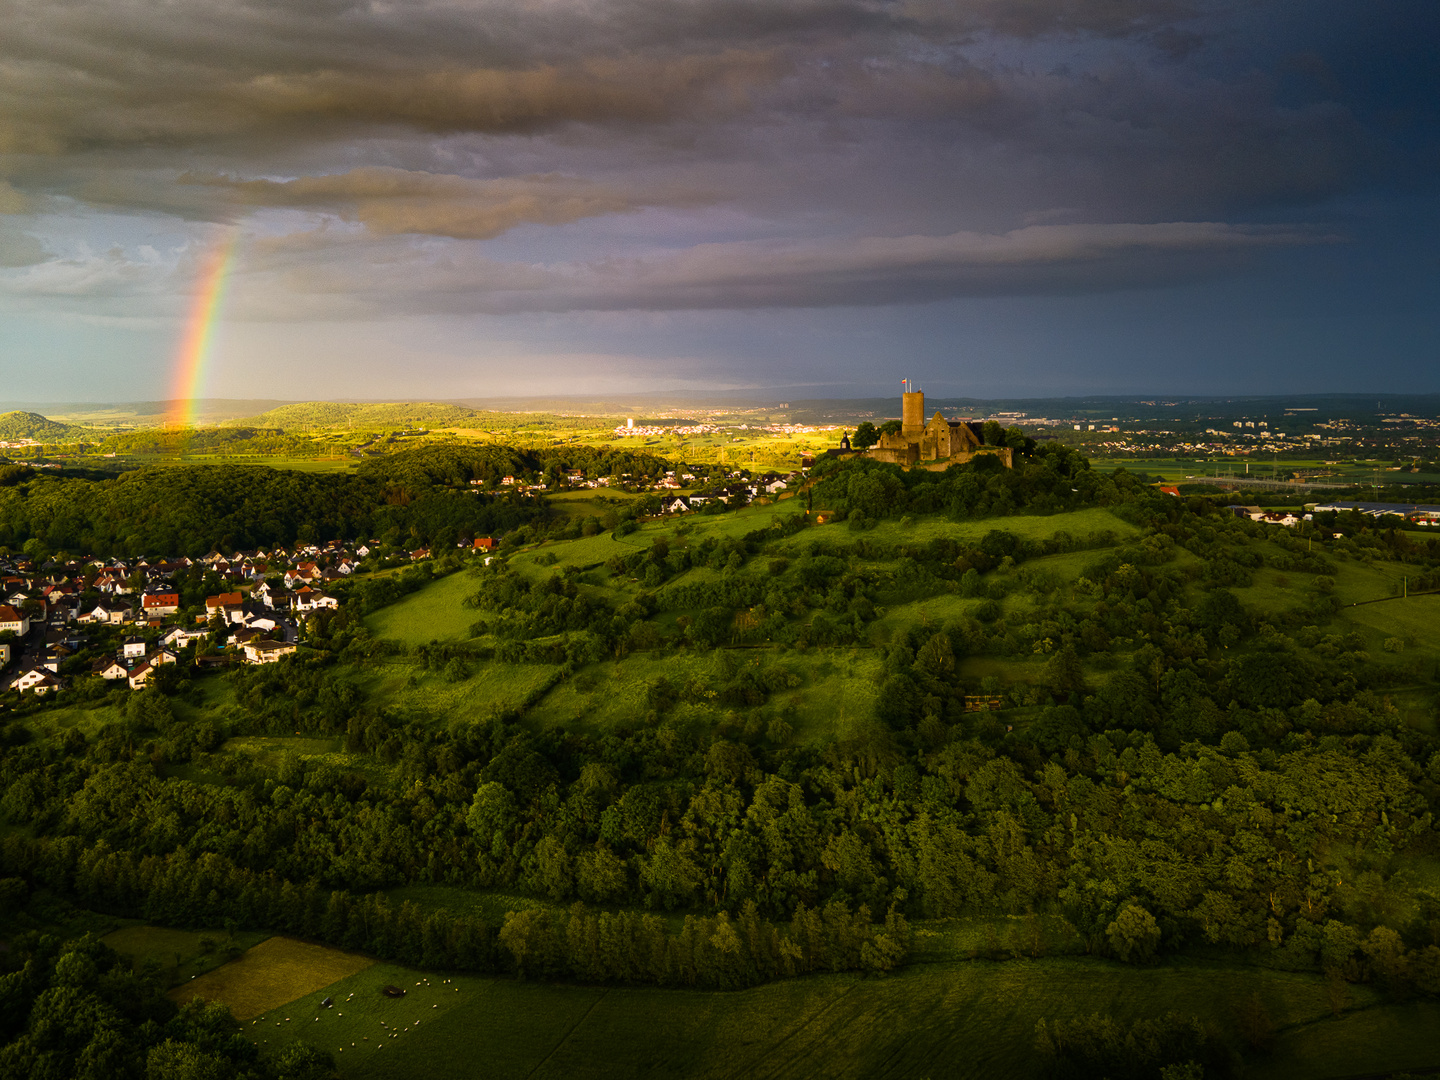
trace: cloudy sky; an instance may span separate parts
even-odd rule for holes
[[[936,393],[976,395],[1440,390],[1440,5],[1428,0],[525,0],[0,0],[0,397],[10,400],[126,400],[167,396],[185,318],[208,259],[234,242],[206,391],[219,396],[404,398],[736,388],[843,396],[891,391],[907,375]]]

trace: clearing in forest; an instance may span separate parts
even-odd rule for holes
[[[429,583],[414,593],[370,615],[364,622],[375,638],[397,641],[410,647],[436,640],[448,641],[468,639],[470,625],[478,618],[477,613],[463,606],[463,600],[478,589],[476,578],[463,571],[458,571]]]
[[[258,944],[270,936],[263,931],[248,931],[232,935],[221,929],[206,931],[181,930],[147,925],[133,925],[115,931],[102,938],[103,943],[138,964],[147,960],[158,961],[162,977],[171,985],[188,982],[195,976],[215,969],[241,950]]]
[[[196,997],[228,1005],[237,1020],[246,1020],[293,1001],[372,966],[375,961],[362,956],[282,937],[273,937],[249,950],[238,959],[210,973],[195,978],[171,991],[171,998],[182,1004]]]

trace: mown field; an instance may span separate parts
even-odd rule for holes
[[[371,665],[355,680],[371,694],[384,701],[400,715],[425,723],[446,723],[457,719],[472,720],[523,702],[539,687],[551,680],[559,665],[550,664],[507,664],[496,660],[467,664],[468,675],[458,681],[442,672],[431,671],[407,658]]]
[[[329,973],[359,962],[332,949],[306,952],[307,964],[294,964],[297,942],[271,953],[263,946],[192,986],[232,1006],[245,1021],[244,1034],[269,1054],[298,1039],[333,1053],[345,1078],[482,1075],[497,1077],[883,1077],[1030,1078],[1044,1065],[1033,1044],[1036,1022],[1104,1013],[1129,1018],[1179,1011],[1231,1028],[1241,1005],[1257,999],[1274,1030],[1274,1049],[1255,1059],[1246,1076],[1298,1080],[1440,1066],[1440,1046],[1434,1038],[1440,1003],[1387,1004],[1367,987],[1350,987],[1339,1003],[1323,977],[1197,961],[1139,968],[1086,958],[920,963],[891,977],[818,976],[732,993],[561,985],[428,973],[389,964],[372,964],[316,986]],[[384,996],[387,985],[405,989],[403,999]]]
[[[256,945],[234,960],[215,970],[195,977],[172,990],[171,997],[181,1003],[197,998],[226,1003],[237,1020],[263,1022],[268,1011],[282,1008],[289,1014],[291,1004],[311,993],[325,988],[372,967],[373,961],[363,956],[283,937],[271,937]],[[289,1015],[274,1020],[276,1026],[293,1021]]]

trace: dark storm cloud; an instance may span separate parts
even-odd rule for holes
[[[224,3],[207,0],[162,4],[131,0],[11,0],[1,3],[0,150],[47,153],[139,144],[182,145],[225,138],[335,136],[337,125],[404,125],[433,132],[530,132],[569,123],[651,124],[689,118],[712,119],[767,107],[771,92],[782,109],[828,111],[838,97],[852,111],[906,118],[918,100],[928,112],[953,113],[989,96],[983,76],[959,58],[959,50],[985,35],[1142,35],[1187,12],[1186,6],[1161,0],[983,0],[971,3],[745,2],[491,3]]]
[[[242,254],[231,283],[231,317],[264,320],[411,316],[423,314],[801,308],[883,305],[964,297],[1099,292],[1117,289],[1153,288],[1225,270],[1270,250],[1340,242],[1342,238],[1314,228],[1238,226],[1209,222],[1140,225],[1033,225],[1001,234],[963,232],[940,236],[868,237],[845,241],[751,241],[702,244],[671,252],[555,264],[499,261],[467,248],[436,255],[435,242],[324,229],[252,242]],[[10,283],[12,294],[73,298],[88,305],[124,301],[115,311],[135,311],[134,302],[149,297],[156,312],[164,309],[172,290],[193,278],[197,252],[189,252],[176,267],[154,260],[132,260],[113,250],[99,255],[58,259],[31,268]]]
[[[539,176],[482,180],[381,167],[366,167],[339,174],[302,178],[283,182],[185,174],[179,182],[222,191],[239,203],[255,206],[329,208],[340,207],[341,216],[356,219],[377,234],[416,233],[471,239],[494,237],[522,223],[557,225],[592,216],[637,209],[647,201],[606,186],[559,176]]]
[[[972,296],[1083,292],[1160,286],[1219,269],[1264,250],[1336,242],[1338,237],[1313,229],[1235,226],[1203,222],[1100,226],[1037,225],[999,234],[958,233],[944,236],[869,237],[850,241],[710,243],[676,252],[557,265],[518,264],[458,255],[434,262],[421,247],[370,249],[369,257],[359,257],[356,242],[317,234],[279,239],[260,245],[248,262],[249,280],[236,304],[253,318],[394,314],[739,309],[881,305]],[[335,242],[349,245],[349,257],[317,259],[314,254]]]
[[[1377,3],[1391,29],[1358,54],[1345,44],[1354,9],[1341,3],[1224,5],[1216,0],[756,0],[352,3],[339,0],[0,0],[0,211],[171,219],[181,239],[162,257],[115,254],[99,236],[44,263],[48,238],[15,225],[5,235],[8,289],[35,296],[182,289],[199,221],[291,233],[254,245],[249,310],[284,314],[340,308],[373,312],[739,308],[887,304],[959,296],[1062,294],[1179,282],[1253,265],[1252,253],[1327,238],[1314,208],[1406,178],[1433,186],[1435,103],[1413,88],[1434,85],[1422,53],[1400,39],[1407,11],[1421,30],[1434,21],[1421,4]],[[477,250],[524,225],[566,238],[543,256]],[[623,254],[598,255],[611,235],[623,238]]]

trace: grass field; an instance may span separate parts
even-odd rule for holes
[[[648,690],[662,677],[678,688],[697,684],[706,687],[729,679],[717,674],[715,654],[705,650],[661,653],[637,652],[619,660],[592,664],[558,685],[526,715],[528,724],[597,729],[642,721],[649,711]],[[733,665],[752,664],[783,667],[801,679],[801,686],[772,694],[771,707],[788,718],[796,738],[802,741],[842,735],[858,722],[868,717],[875,699],[880,658],[873,650],[849,648],[812,648],[802,652],[767,648],[727,651],[727,661]],[[688,701],[675,707],[673,723],[716,723],[724,718],[726,706],[699,701]]]
[[[1361,605],[1341,611],[1341,616],[1347,621],[1368,629],[1383,637],[1398,637],[1405,641],[1407,649],[1426,648],[1432,651],[1440,644],[1435,632],[1440,626],[1440,595],[1430,594]]]
[[[609,511],[621,509],[629,502],[639,498],[639,494],[618,490],[601,492],[591,489],[580,491],[563,491],[547,495],[547,503],[555,510],[571,517],[602,517]]]
[[[30,729],[40,735],[64,729],[76,729],[91,738],[103,727],[124,717],[121,709],[107,703],[84,703],[53,709],[29,721]]]
[[[196,997],[226,1003],[239,1021],[250,1020],[371,967],[373,963],[369,958],[281,937],[272,937],[247,950],[240,958],[207,974],[196,977],[171,991],[170,997],[184,1003]]]
[[[621,660],[588,665],[582,672],[556,686],[527,716],[527,722],[540,726],[551,726],[603,728],[618,723],[633,722],[644,717],[649,708],[647,694],[649,686],[662,676],[680,684],[710,671],[709,661],[694,654],[676,653],[659,656],[648,653],[634,653]]]
[[[470,677],[455,683],[438,673],[424,671],[418,664],[403,660],[370,667],[360,683],[374,699],[384,701],[402,715],[422,722],[445,723],[458,719],[471,720],[481,717],[496,709],[518,704],[552,676],[558,666],[546,664],[507,664],[496,660],[472,664]]]
[[[1258,993],[1280,1035],[1273,1055],[1257,1060],[1246,1076],[1312,1078],[1440,1065],[1440,1047],[1434,1039],[1440,1004],[1387,1005],[1365,987],[1349,987],[1350,1009],[1335,1019],[1322,977],[1195,962],[1150,968],[1064,957],[1026,960],[922,963],[882,980],[840,975],[803,978],[730,994],[637,988],[595,988],[430,974],[379,964],[312,992],[246,1029],[263,1051],[272,1053],[296,1038],[333,1052],[346,1080],[396,1076],[450,1077],[481,1074],[495,1078],[682,1077],[726,1078],[883,1077],[1031,1078],[1042,1065],[1033,1044],[1036,1021],[1109,1012],[1126,1019],[1181,1010],[1232,1029],[1234,1005]],[[388,983],[407,989],[404,999],[388,999],[379,992]],[[336,1000],[333,1010],[319,1006],[327,994]]]
[[[153,960],[160,965],[162,978],[171,985],[187,982],[195,976],[216,968],[232,958],[231,949],[245,950],[262,943],[269,935],[256,931],[238,932],[232,937],[223,930],[193,931],[141,925],[122,928],[107,935],[102,939],[107,946],[138,963]]]
[[[501,925],[507,912],[535,909],[559,910],[568,906],[564,903],[500,889],[479,890],[451,886],[418,884],[398,887],[386,891],[386,897],[395,906],[409,901],[425,912],[444,909],[456,914],[472,915],[483,919],[492,925]]]
[[[208,465],[255,465],[281,470],[322,473],[353,472],[360,462],[355,457],[336,457],[328,458],[235,454],[125,454],[115,458],[105,458],[92,455],[83,456],[79,460],[85,464],[105,468],[114,468],[118,463],[130,468]]]
[[[656,519],[645,522],[638,532],[625,539],[633,541],[642,536],[641,545],[648,547],[653,536],[665,536],[668,540],[683,535],[690,542],[712,536],[719,538],[742,536],[755,530],[767,527],[774,521],[805,512],[804,500],[792,498],[773,503],[753,504],[731,512],[713,515],[695,513]]]
[[[545,543],[535,548],[518,553],[509,560],[512,566],[524,573],[547,576],[553,571],[571,566],[584,567],[601,564],[615,555],[627,555],[649,547],[654,536],[645,536],[643,530],[618,540],[609,531],[576,540]],[[552,555],[556,561],[552,565],[548,560]]]
[[[463,599],[476,591],[475,579],[466,571],[458,571],[432,582],[410,595],[368,616],[365,621],[366,627],[375,638],[394,640],[411,647],[435,640],[462,640],[468,637],[468,629],[478,616],[475,612],[463,606]]]
[[[341,740],[337,737],[279,736],[239,736],[226,741],[223,747],[226,751],[243,753],[249,756],[259,765],[272,768],[277,767],[285,753],[294,753],[303,758],[323,758],[341,754]]]
[[[1377,478],[1382,485],[1436,482],[1435,473],[1405,473],[1391,470],[1389,461],[1362,459],[1350,464],[1328,464],[1325,458],[1275,460],[1260,451],[1251,456],[1247,475],[1247,460],[1242,457],[1196,459],[1148,458],[1131,455],[1120,457],[1089,457],[1093,468],[1107,472],[1117,467],[1161,478],[1167,483],[1200,482],[1207,478],[1215,479],[1218,468],[1220,479],[1270,481],[1293,470],[1321,471],[1335,474],[1316,478],[1315,483],[1335,485],[1371,485]],[[1295,495],[1296,505],[1322,497],[1324,493],[1296,490]]]
[[[954,522],[936,518],[929,518],[906,524],[902,521],[886,520],[861,534],[880,542],[891,543],[925,541],[938,537],[960,540],[978,540],[992,530],[1000,528],[1024,539],[1043,540],[1063,530],[1080,540],[1093,533],[1109,531],[1120,541],[1139,533],[1139,529],[1104,509],[1093,508],[1051,515],[1021,515]]]

